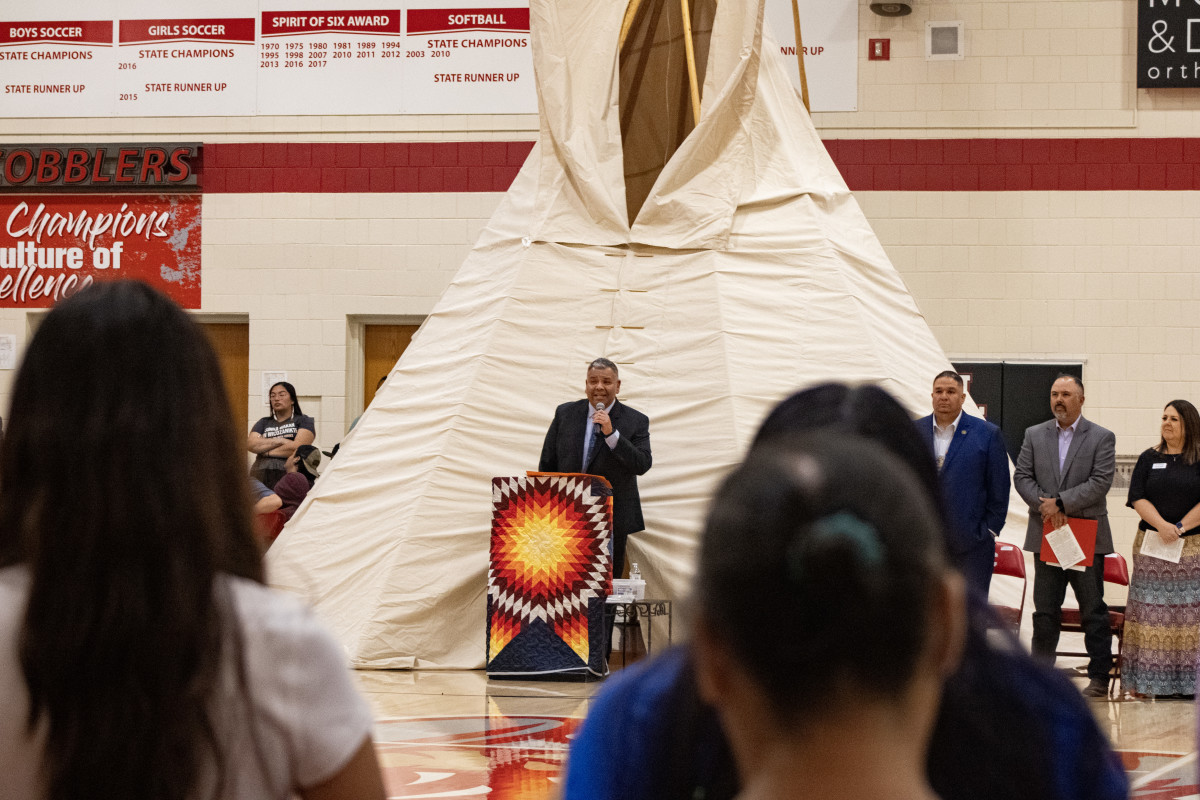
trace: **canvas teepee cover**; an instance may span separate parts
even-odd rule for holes
[[[646,58],[617,59],[625,0],[530,1],[541,119],[539,142],[465,263],[304,506],[268,553],[271,582],[304,595],[343,643],[354,665],[369,667],[478,667],[483,666],[491,478],[533,470],[555,405],[582,396],[586,364],[601,354],[621,365],[622,400],[650,416],[654,467],[640,480],[647,530],[630,538],[631,559],[640,561],[652,594],[682,598],[690,572],[696,533],[711,489],[738,458],[771,404],[799,388],[824,380],[879,383],[915,410],[927,410],[930,380],[949,364],[827,153],[779,63],[763,53],[762,0],[695,3],[703,108],[695,128],[686,110],[658,129],[654,115],[626,119],[635,91],[680,68],[679,28],[663,9],[679,5],[646,0],[633,34]],[[644,108],[687,106],[674,83]]]

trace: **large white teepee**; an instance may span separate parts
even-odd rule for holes
[[[627,208],[618,51],[626,0],[530,0],[541,120],[539,142],[469,257],[306,503],[269,552],[271,583],[306,596],[346,648],[353,665],[365,667],[480,667],[484,664],[486,591],[492,476],[517,475],[536,467],[543,437],[556,404],[582,396],[586,363],[603,354],[620,364],[624,401],[650,416],[654,466],[641,482],[647,530],[630,538],[631,559],[641,563],[653,594],[679,598],[686,592],[698,526],[714,483],[739,459],[765,412],[783,396],[818,381],[876,382],[924,414],[931,378],[949,363],[814,131],[810,120],[777,60],[762,55],[762,0],[727,0],[710,6],[700,119],[662,168],[630,225]]]

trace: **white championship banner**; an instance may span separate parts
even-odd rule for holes
[[[258,113],[283,115],[332,114],[393,114],[401,112],[404,49],[401,33],[403,15],[394,3],[356,3],[353,10],[339,10],[326,1],[304,3],[300,0],[263,0],[259,44]]]
[[[404,80],[406,113],[462,114],[467,113],[536,113],[537,109],[529,31],[530,27],[528,5],[509,3],[460,9],[410,7],[407,12]]]
[[[799,0],[802,27],[801,34],[811,111],[857,111],[858,18],[859,3],[842,0]],[[778,57],[783,59],[794,86],[800,91],[799,68],[796,52],[795,31],[791,0],[766,0],[765,22],[779,46]]]
[[[121,116],[184,116],[207,115],[234,116],[256,114],[257,85],[255,17],[242,0],[210,0],[201,7],[181,0],[125,0],[119,5],[124,15],[117,23],[118,43],[116,50],[116,113]]]
[[[455,7],[442,0],[216,0],[200,6],[179,0],[43,0],[35,4],[6,3],[0,12],[0,60],[3,64],[0,112],[9,117],[197,116],[408,114],[533,114],[536,110],[527,1],[479,0],[469,6]],[[841,111],[857,109],[858,0],[801,0],[806,71],[813,111]],[[767,24],[780,44],[775,56],[783,60],[798,87],[791,0],[767,0]]]
[[[5,2],[0,23],[0,115],[7,117],[91,117],[110,116],[115,113],[116,81],[114,38],[116,3],[111,0],[84,3],[80,0],[41,0],[36,3]]]

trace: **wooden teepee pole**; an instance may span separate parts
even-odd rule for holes
[[[806,110],[811,111],[810,106],[804,58],[804,50],[802,40],[798,0],[792,0],[792,5],[795,34],[795,46],[798,63],[799,74],[801,89],[801,97]]]
[[[619,50],[623,48],[632,25],[640,7],[641,0],[630,0],[625,13],[620,30],[619,43]]]
[[[689,0],[681,0],[681,6],[684,30],[685,48],[694,124],[698,124],[700,120],[700,94],[696,69],[694,47],[692,39],[691,21],[690,17]]]

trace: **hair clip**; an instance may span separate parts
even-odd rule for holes
[[[812,538],[813,542],[834,539],[841,539],[852,543],[861,559],[871,566],[876,566],[883,562],[884,556],[882,545],[875,527],[849,511],[840,511],[817,520],[812,527]]]

